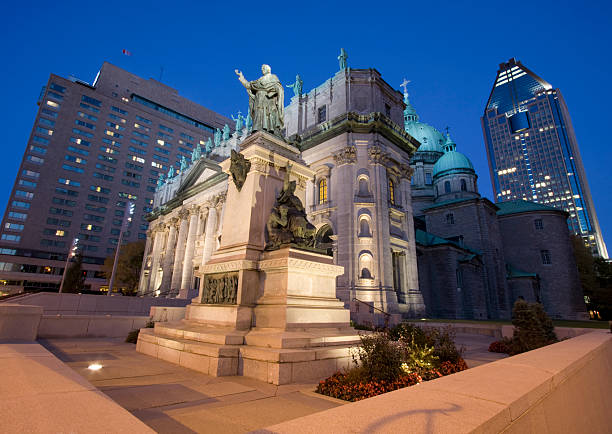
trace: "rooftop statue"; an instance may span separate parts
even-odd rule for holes
[[[202,152],[201,146],[199,142],[198,144],[192,153],[192,162],[195,162],[201,158]]]
[[[341,52],[339,56],[338,57],[340,69],[342,70],[347,68],[347,63],[348,55],[344,49],[345,48],[341,48]]]
[[[209,137],[206,143],[205,148],[206,153],[209,154],[212,150],[212,141],[210,137]]]
[[[167,179],[169,180],[174,177],[174,175],[175,171],[174,166],[170,166],[169,173],[168,171]]]
[[[247,129],[247,130],[251,130],[253,125],[252,118],[250,114],[249,112],[245,120],[245,125]]]
[[[302,93],[303,82],[299,74],[296,75],[296,80],[293,84],[285,86],[292,89],[294,93],[294,96],[301,97]]]
[[[282,130],[284,126],[284,89],[277,76],[271,73],[271,69],[269,65],[264,64],[262,67],[262,77],[256,80],[250,82],[245,79],[241,71],[235,70],[239,80],[246,89],[249,96],[249,113],[252,119],[253,125],[252,131],[266,131],[282,138]]]
[[[222,137],[222,138],[224,141],[229,139],[230,137],[230,127],[226,124],[225,124],[222,131],[223,132]]]
[[[266,226],[268,234],[268,241],[266,245],[266,250],[275,250],[285,245],[294,245],[299,248],[313,248],[315,244],[315,227],[307,220],[304,207],[300,199],[294,194],[296,187],[296,181],[289,181],[291,166],[287,165],[283,189],[279,194],[272,210]]]
[[[217,128],[214,134],[214,145],[215,147],[219,147],[221,139],[222,134],[220,129],[218,128]]]
[[[157,187],[161,187],[164,183],[164,174],[162,173],[160,173],[157,182]]]
[[[186,159],[184,155],[182,157],[181,155],[180,166],[180,172],[183,173],[186,168],[187,168],[188,164]]]
[[[232,118],[236,123],[235,131],[240,134],[242,132],[244,125],[244,119],[245,121],[244,115],[243,117],[241,113],[239,110],[237,117],[238,118],[234,118],[232,114]]]

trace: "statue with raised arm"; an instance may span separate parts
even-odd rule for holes
[[[265,131],[282,138],[282,130],[284,126],[284,89],[277,76],[271,73],[271,69],[269,65],[264,64],[262,67],[262,77],[253,81],[249,81],[245,79],[241,71],[235,70],[240,82],[246,89],[249,96],[249,113],[252,119],[253,125],[252,131]]]
[[[294,91],[294,96],[301,97],[302,93],[303,82],[299,74],[296,75],[296,80],[293,84],[289,85],[286,85],[286,87],[290,88]]]
[[[227,140],[230,138],[230,127],[226,124],[225,124],[222,131],[222,140],[226,141]]]
[[[232,121],[233,119],[236,123],[235,131],[239,134],[241,134],[244,126],[244,120],[245,120],[240,111],[239,111],[236,119],[233,115],[231,115]]]
[[[338,57],[340,69],[343,70],[347,68],[347,63],[348,55],[344,49],[345,48],[341,48],[341,52],[339,56]]]
[[[222,133],[220,129],[218,127],[215,131],[214,136],[214,147],[219,147],[222,135]]]

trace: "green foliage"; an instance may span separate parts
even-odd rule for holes
[[[514,326],[514,331],[511,346],[511,354],[516,354],[542,347],[551,343],[557,342],[558,340],[554,332],[554,327],[551,320],[545,312],[541,304],[537,303],[530,304],[522,300],[517,300],[514,305],[512,322]]]
[[[427,371],[434,369],[438,366],[439,358],[434,353],[435,349],[433,346],[421,345],[415,342],[414,337],[412,337],[412,340],[407,342],[402,339],[400,342],[400,346],[403,350],[403,356],[402,358],[404,361],[401,366],[402,370],[407,373],[416,373],[422,376]]]
[[[452,327],[448,326],[440,328],[418,326],[407,323],[401,323],[388,331],[390,339],[405,343],[409,343],[415,348],[434,347],[432,355],[438,358],[440,362],[448,361],[456,363],[462,358],[463,348],[456,348],[455,341],[456,335]]]
[[[376,380],[393,381],[401,375],[402,352],[398,345],[388,339],[385,333],[372,333],[371,335],[361,335],[361,347],[354,350],[351,354],[355,365],[358,369],[355,374],[369,381]]]
[[[124,286],[124,295],[136,295],[138,288],[141,267],[144,254],[145,245],[144,241],[130,242],[121,247],[117,267],[114,286]],[[102,267],[105,276],[110,282],[114,260],[114,255],[106,258]]]
[[[86,271],[82,269],[83,258],[81,254],[77,253],[74,258],[73,262],[69,264],[68,269],[66,272],[64,283],[62,291],[66,293],[80,293],[84,288],[85,281],[86,275]]]

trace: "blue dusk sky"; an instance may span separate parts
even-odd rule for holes
[[[181,95],[227,116],[247,109],[247,97],[233,70],[239,68],[249,80],[259,76],[261,63],[268,63],[284,84],[289,84],[299,72],[306,92],[332,76],[338,69],[337,57],[342,46],[348,52],[350,68],[376,68],[387,82],[397,89],[405,76],[409,81],[409,96],[421,119],[442,131],[448,126],[459,150],[471,159],[478,173],[480,193],[492,200],[492,190],[480,122],[499,64],[514,57],[562,92],[570,110],[593,197],[608,249],[612,249],[612,201],[609,196],[612,153],[610,143],[608,90],[612,65],[611,56],[612,2],[527,1],[501,2],[318,2],[214,2],[152,1],[142,2],[110,1],[101,2],[43,1],[6,3],[0,30],[4,59],[0,72],[3,101],[1,105],[3,164],[1,174],[0,205],[4,211],[35,118],[38,94],[52,72],[68,78],[69,74],[91,83],[104,60],[142,77],[159,79],[163,67],[162,82],[178,90]],[[122,49],[130,50],[131,56],[122,55]]]

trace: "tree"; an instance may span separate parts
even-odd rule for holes
[[[77,253],[74,258],[74,262],[69,265],[66,274],[63,287],[63,292],[70,293],[80,293],[84,288],[85,281],[86,275],[86,271],[82,269],[83,258],[81,253]]]
[[[600,258],[594,258],[591,251],[586,246],[582,238],[575,235],[572,239],[574,254],[580,277],[580,280],[588,310],[594,313],[596,319],[612,319],[612,265],[610,262]]]
[[[144,254],[145,245],[144,241],[130,242],[121,247],[120,255],[119,255],[114,284],[118,286],[122,286],[126,288],[125,295],[133,295],[137,292],[139,282],[141,266]],[[112,274],[114,259],[114,255],[106,258],[102,270],[109,282]]]

